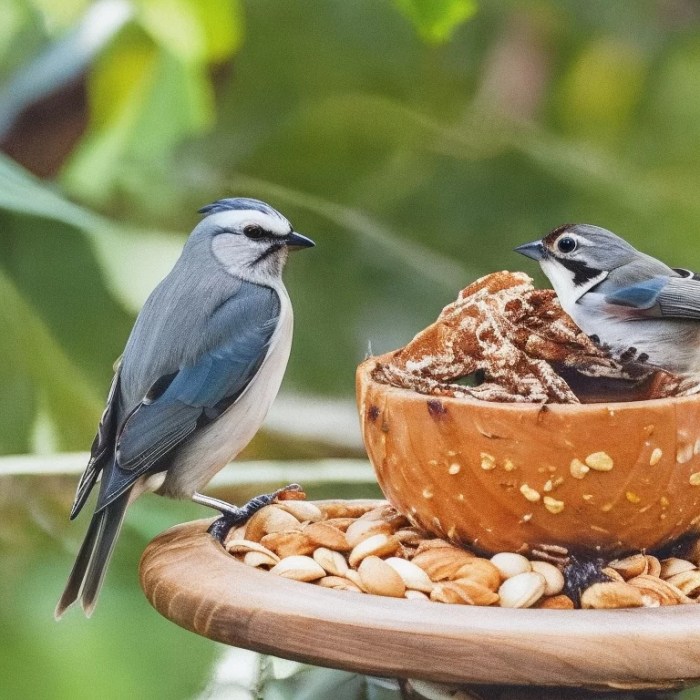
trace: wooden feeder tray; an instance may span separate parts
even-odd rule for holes
[[[212,520],[201,520],[174,527],[155,538],[144,552],[140,566],[141,585],[149,601],[161,614],[182,627],[216,641],[280,657],[371,675],[471,685],[553,686],[598,689],[670,690],[700,683],[700,605],[608,610],[512,609],[441,604],[427,601],[404,600],[328,589],[279,577],[237,562],[205,531]]]

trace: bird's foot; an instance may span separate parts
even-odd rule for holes
[[[203,505],[214,508],[222,513],[222,517],[218,519],[209,527],[208,532],[223,545],[224,540],[232,528],[242,524],[250,518],[257,511],[281,498],[295,494],[303,494],[303,488],[298,484],[290,484],[273,492],[257,496],[249,500],[245,505],[238,507],[220,500],[196,493],[192,496],[192,500]]]

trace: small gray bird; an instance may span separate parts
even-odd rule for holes
[[[281,276],[289,251],[314,246],[310,239],[294,231],[288,220],[269,205],[251,198],[222,199],[199,210],[205,217],[194,229],[173,269],[150,295],[137,319],[117,368],[86,469],[80,480],[70,517],[75,519],[100,476],[97,505],[64,592],[55,611],[57,620],[72,603],[79,599],[87,616],[92,613],[128,505],[146,490],[174,498],[187,499],[217,509],[225,516],[216,533],[221,536],[228,526],[273,499],[278,492],[255,499],[241,509],[197,492],[249,443],[261,425],[281,383],[290,353],[293,321],[292,306]]]
[[[632,357],[670,371],[682,374],[700,371],[700,276],[682,268],[672,268],[652,257],[638,251],[628,243],[608,230],[588,224],[566,224],[555,229],[541,240],[519,246],[515,250],[537,261],[552,284],[563,308],[583,331],[628,359]]]

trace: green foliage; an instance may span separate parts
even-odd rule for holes
[[[0,162],[0,453],[26,452],[39,448],[87,450],[109,382],[112,362],[121,352],[138,307],[173,263],[201,205],[221,196],[246,195],[267,199],[317,242],[317,249],[292,258],[285,277],[295,306],[295,342],[283,390],[337,396],[352,402],[354,368],[370,346],[376,354],[402,345],[475,277],[500,268],[537,270],[510,250],[565,221],[589,221],[615,230],[640,248],[675,265],[700,268],[697,238],[700,168],[700,27],[694,13],[652,0],[532,0],[510,4],[492,0],[294,0],[137,0],[128,15],[91,54],[75,39],[90,4],[85,0],[0,0],[0,131],[27,100],[86,70],[88,125],[55,181],[40,182],[4,156]],[[63,524],[75,483],[4,478],[2,545],[4,606],[0,655],[11,668],[39,668],[41,672],[13,674],[13,695],[42,697],[42,679],[57,678],[54,697],[79,697],[86,686],[108,697],[148,693],[154,697],[195,697],[212,664],[213,647],[157,619],[141,600],[133,570],[145,541],[168,523],[201,512],[146,499],[134,509],[104,593],[109,606],[87,625],[76,616],[55,629],[49,616],[83,528]],[[299,677],[268,678],[269,697],[283,697],[344,679],[299,669]],[[357,484],[331,482],[324,496],[356,494]],[[57,131],[66,115],[54,114]],[[135,641],[144,638],[148,656]]]
[[[0,320],[4,332],[0,335],[0,355],[3,359],[3,400],[9,409],[0,412],[0,452],[23,452],[31,447],[37,417],[41,408],[53,423],[59,449],[82,449],[90,442],[102,408],[102,398],[109,384],[112,364],[121,352],[133,319],[120,302],[138,309],[148,292],[171,265],[181,246],[180,240],[157,232],[139,233],[117,225],[66,200],[7,159],[0,156],[0,220],[2,224],[0,275]]]
[[[137,3],[134,17],[97,59],[91,70],[88,86],[91,120],[87,134],[64,170],[62,181],[69,190],[94,203],[105,202],[114,192],[117,185],[136,188],[145,187],[144,172],[152,172],[154,163],[166,165],[173,148],[185,139],[205,132],[214,121],[213,88],[209,72],[210,64],[229,59],[239,47],[241,40],[241,13],[236,0],[142,0]]]
[[[475,0],[393,0],[396,5],[414,24],[421,37],[427,42],[436,44],[445,42],[451,38],[455,30],[465,21],[475,14],[478,7]]]

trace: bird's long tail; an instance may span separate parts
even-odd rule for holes
[[[55,610],[55,618],[59,619],[70,605],[79,600],[85,613],[89,617],[93,612],[102,583],[118,537],[129,501],[129,490],[103,509],[97,512],[93,516],[62,595]]]

